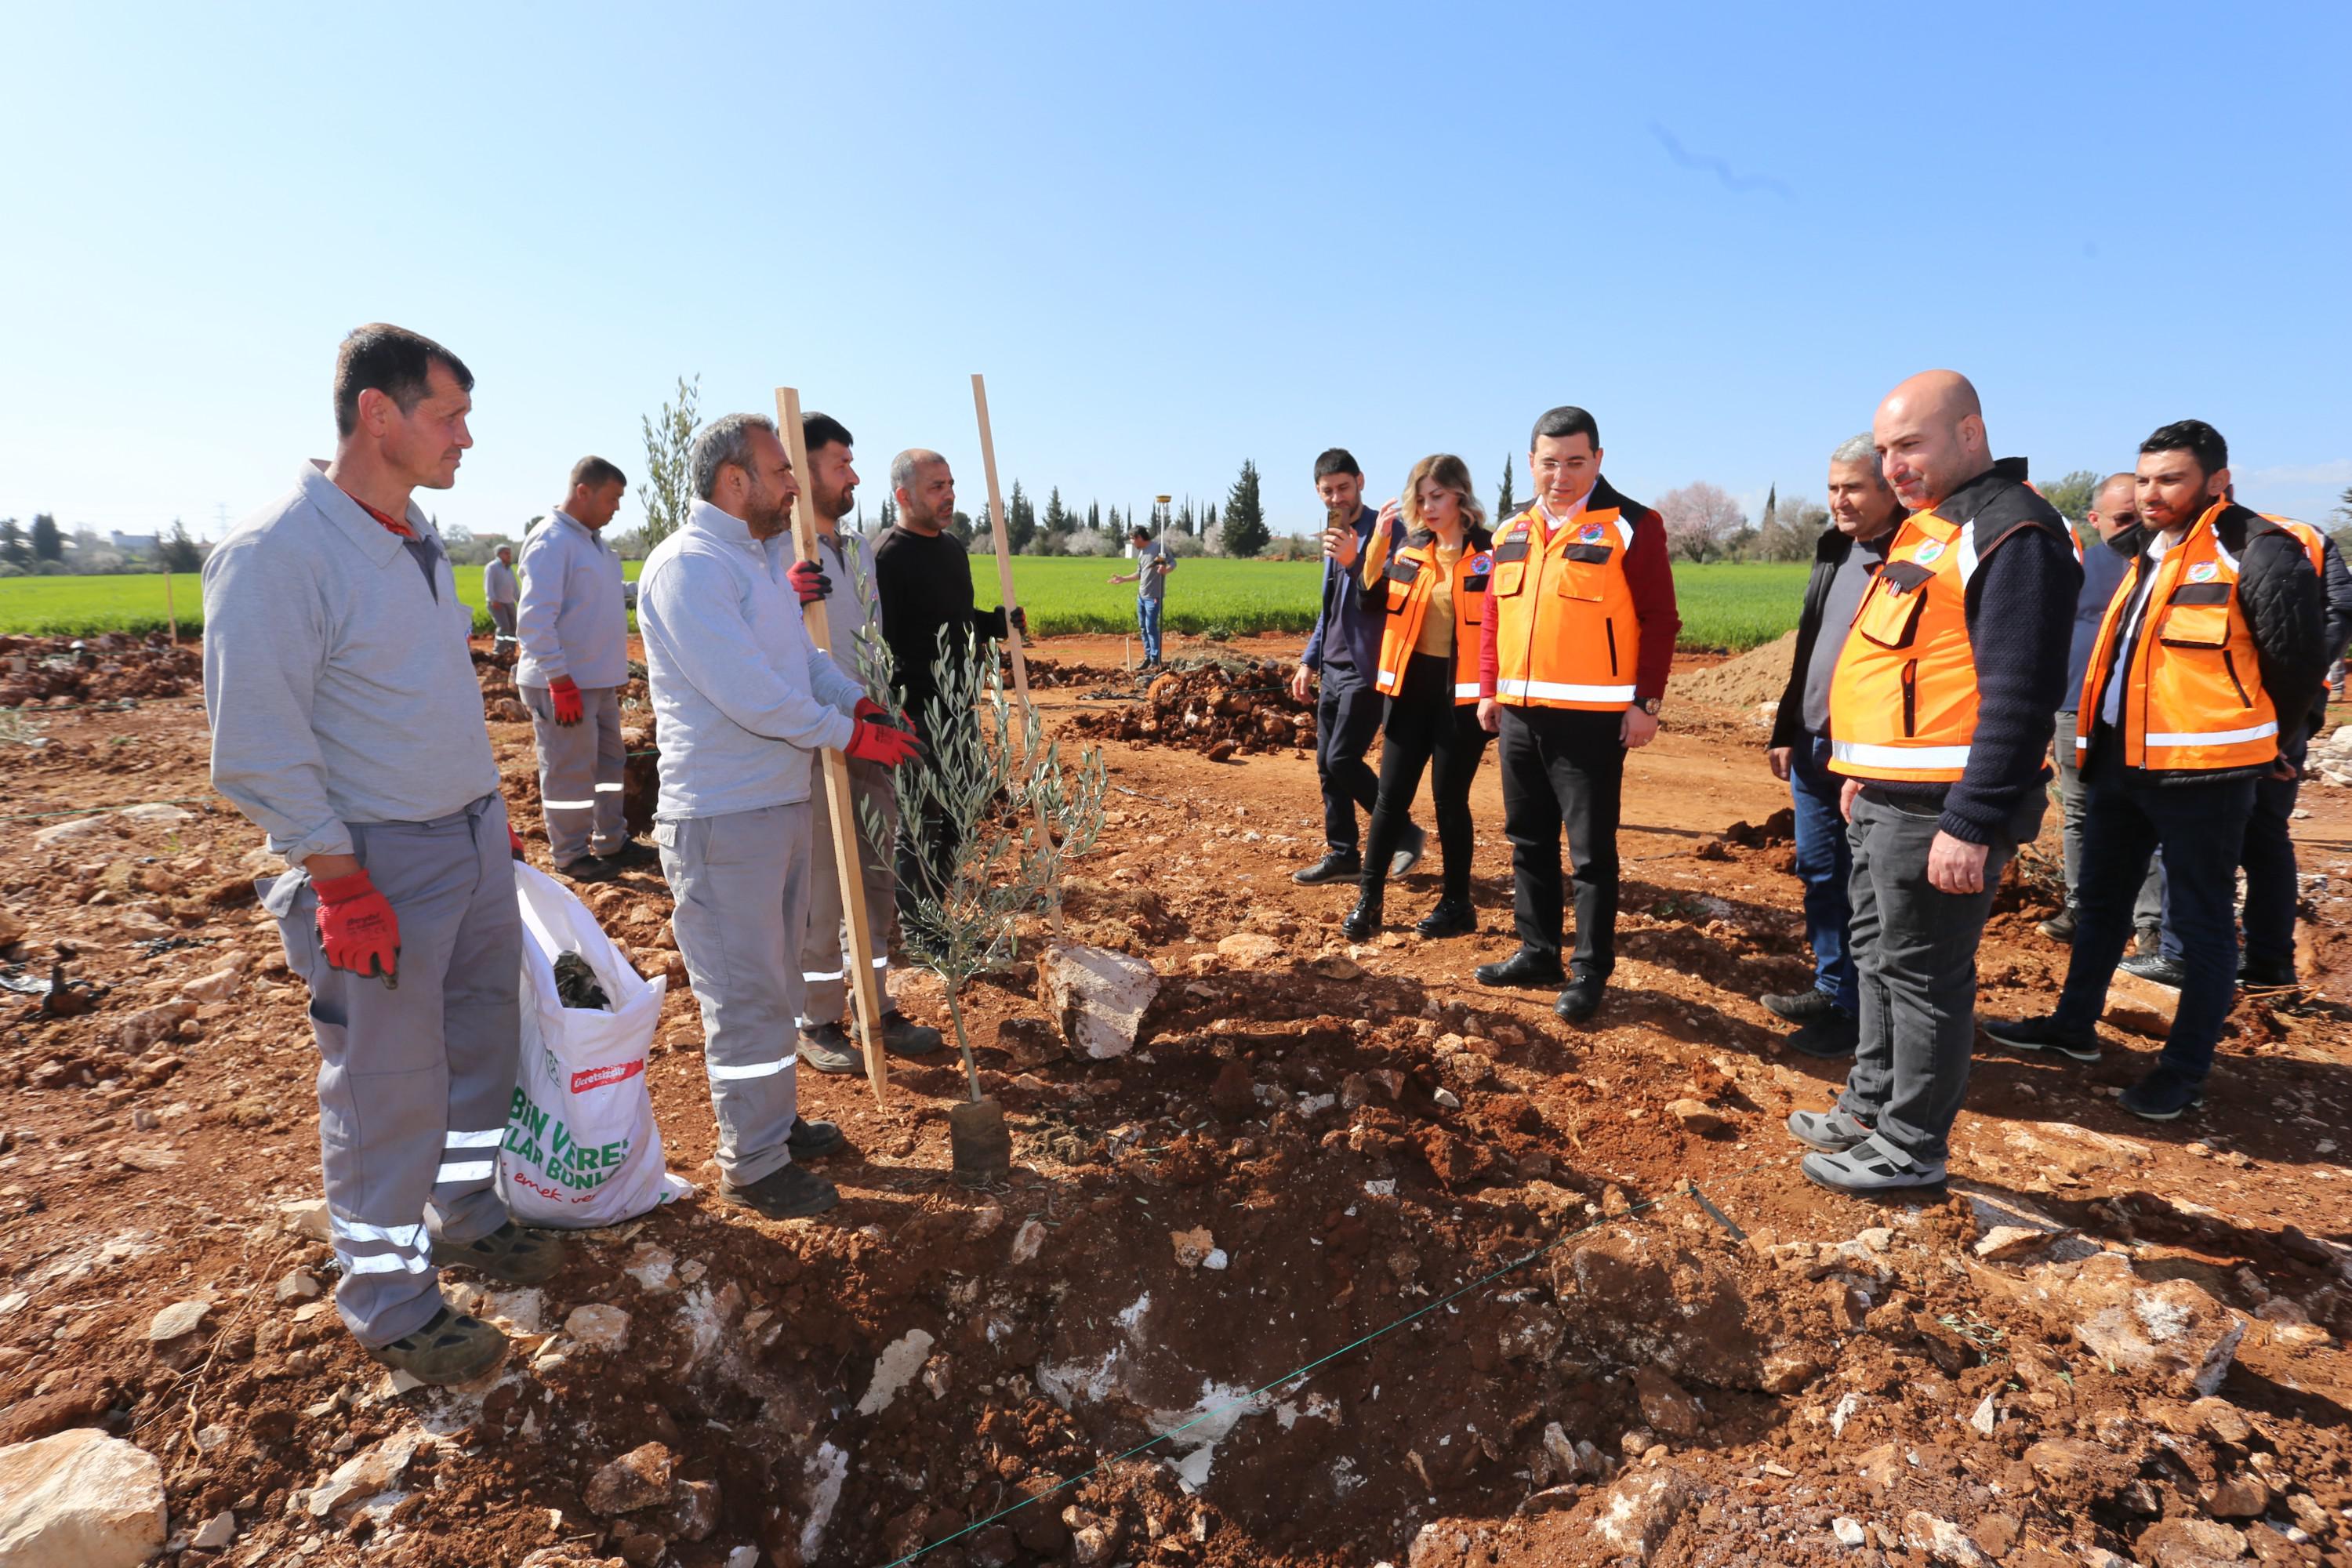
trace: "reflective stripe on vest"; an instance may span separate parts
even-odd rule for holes
[[[2083,715],[2103,715],[2106,690],[2139,585],[2152,575],[2117,712],[2125,766],[2158,772],[2203,772],[2258,767],[2277,756],[2275,710],[2262,685],[2258,653],[2237,595],[2241,563],[2220,540],[2214,524],[2229,502],[2211,506],[2158,562],[2143,555],[2119,583],[2102,620],[2078,700]],[[2077,739],[2078,756],[2088,752],[2091,725],[2084,724]],[[2293,527],[2281,526],[2308,552],[2311,547]]]
[[[1612,506],[1587,511],[1539,539],[1540,511],[1531,507],[1510,521],[1496,533],[1486,612],[1494,621],[1497,653],[1496,700],[1507,705],[1598,710],[1622,709],[1634,700],[1641,636],[1625,568],[1640,513]]]
[[[1927,510],[1905,519],[1854,614],[1832,675],[1830,697],[1831,770],[1846,775],[1891,781],[1948,782],[1958,780],[1966,768],[1978,712],[1976,673],[1966,622],[1965,593],[1978,561],[1973,530]]]
[[[1433,534],[1419,531],[1400,546],[1384,567],[1381,579],[1384,617],[1374,689],[1384,694],[1395,695],[1418,642],[1435,588],[1437,558]],[[1482,621],[1492,560],[1491,549],[1475,549],[1466,534],[1454,565],[1451,599],[1454,620],[1454,662],[1457,675],[1466,658],[1475,671],[1482,633]],[[1479,694],[1477,681],[1454,683],[1455,704],[1476,701]]]

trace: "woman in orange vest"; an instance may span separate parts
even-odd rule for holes
[[[1489,737],[1475,720],[1479,686],[1475,668],[1492,545],[1466,466],[1459,457],[1441,453],[1423,458],[1411,471],[1402,501],[1387,504],[1362,563],[1361,583],[1367,608],[1383,614],[1375,689],[1388,698],[1376,803],[1362,861],[1359,900],[1342,924],[1347,936],[1365,940],[1381,928],[1387,870],[1409,827],[1409,809],[1425,767],[1430,771],[1444,866],[1440,902],[1413,930],[1425,939],[1466,934],[1476,929],[1469,894],[1474,828],[1467,796]],[[1409,531],[1391,554],[1387,546],[1399,510]]]

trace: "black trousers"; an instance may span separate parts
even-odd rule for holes
[[[1360,885],[1366,895],[1378,893],[1384,885],[1388,867],[1409,826],[1409,811],[1425,768],[1429,769],[1443,861],[1443,900],[1468,902],[1474,834],[1468,793],[1490,737],[1476,721],[1475,704],[1455,705],[1453,658],[1417,654],[1412,656],[1394,696],[1388,700],[1377,798],[1366,847]]]
[[[960,828],[935,805],[919,810],[902,790],[899,831],[895,858],[896,899],[903,930],[917,920],[924,896],[936,904],[952,882],[961,843]],[[934,766],[940,740],[969,746],[979,725],[976,714],[958,715],[944,727],[935,725],[933,714],[919,710],[910,717],[923,752],[908,767],[924,770]],[[820,780],[814,787],[821,793],[824,787]]]
[[[1326,663],[1321,670],[1318,710],[1317,762],[1324,806],[1327,847],[1342,854],[1357,851],[1359,843],[1358,805],[1369,814],[1376,808],[1378,779],[1363,760],[1379,729],[1384,698],[1350,666]]]
[[[1620,880],[1617,839],[1626,752],[1621,741],[1622,712],[1507,706],[1501,709],[1499,758],[1507,833],[1513,849],[1516,928],[1523,947],[1556,955],[1561,947],[1564,896],[1559,841],[1566,826],[1576,910],[1576,944],[1570,967],[1578,977],[1606,979],[1612,971]]]

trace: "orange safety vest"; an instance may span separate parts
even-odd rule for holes
[[[1966,623],[1965,594],[1978,558],[1963,528],[1931,510],[1911,514],[1901,525],[1856,612],[1834,668],[1830,696],[1831,770],[1853,776],[1893,781],[1950,782],[1963,776],[1978,712],[1978,694],[1972,647]]]
[[[1381,574],[1382,604],[1386,615],[1374,687],[1383,694],[1395,695],[1420,636],[1437,579],[1435,536],[1424,529],[1411,535],[1390,558]],[[1493,559],[1484,531],[1465,531],[1463,550],[1455,560],[1452,585],[1455,704],[1475,703],[1480,694],[1476,672],[1485,601]],[[1471,679],[1461,679],[1465,668]]]
[[[2275,514],[2256,514],[2294,537],[2303,549],[2315,574],[2325,582],[2325,538],[2315,527],[2306,522]]]
[[[1498,660],[1496,699],[1502,705],[1593,710],[1620,710],[1635,701],[1640,632],[1624,563],[1645,510],[1597,480],[1585,512],[1542,538],[1540,508],[1531,506],[1503,527],[1496,535],[1486,611],[1496,621]]]
[[[2119,585],[2105,614],[2079,700],[2083,715],[2101,714],[2122,631],[2145,574],[2153,574],[2118,710],[2125,765],[2151,771],[2190,772],[2259,767],[2276,757],[2278,727],[2274,708],[2262,686],[2257,651],[2237,595],[2240,564],[2217,537],[2214,521],[2231,503],[2216,502],[2152,565],[2144,555]],[[2087,755],[2094,724],[2078,724],[2077,756]]]

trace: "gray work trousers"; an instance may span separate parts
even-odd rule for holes
[[[2047,801],[2041,790],[2029,791],[2015,815],[1989,842],[1981,891],[1959,895],[1938,890],[1927,881],[1927,859],[1942,810],[1934,799],[1905,796],[1866,785],[1854,798],[1847,832],[1853,855],[1851,940],[1859,988],[1859,1037],[1855,1058],[1838,1104],[1912,1158],[1927,1163],[1947,1158],[1948,1132],[1963,1103],[1973,1048],[1977,950],[1998,882],[2020,844],[2035,837]]]
[[[2080,910],[2080,875],[2083,858],[2084,825],[2087,816],[2084,787],[2080,777],[2075,743],[2077,713],[2063,710],[2056,714],[2053,757],[2063,815],[2063,868],[2069,908]],[[2160,852],[2152,858],[2134,904],[2134,926],[2140,930],[2159,926],[2163,912],[2163,886]]]
[[[425,823],[349,823],[354,854],[393,908],[400,932],[396,986],[328,965],[318,935],[316,890],[299,871],[259,883],[266,907],[277,916],[289,966],[310,984],[310,1016],[322,1060],[317,1079],[324,1185],[332,1243],[343,1277],[335,1299],[341,1316],[362,1345],[379,1348],[422,1327],[442,1305],[427,1234],[464,1244],[494,1231],[508,1218],[495,1179],[518,1069],[520,926],[504,804],[492,793],[455,814]]]
[[[517,604],[489,601],[487,607],[494,626],[494,651],[505,647],[517,645]]]
[[[811,826],[812,849],[808,924],[799,957],[805,994],[799,1020],[803,1027],[842,1021],[847,1009],[847,970],[852,961],[831,824],[830,796],[825,791],[820,757]],[[849,758],[845,763],[851,789],[853,826],[857,834],[866,924],[876,984],[885,1013],[888,1011],[887,957],[896,919],[895,850],[898,818],[893,771],[881,765]],[[878,846],[866,826],[869,805],[886,823]]]
[[[540,764],[541,806],[552,861],[559,869],[590,854],[608,856],[618,852],[628,840],[624,808],[625,748],[622,737],[617,689],[580,689],[583,718],[571,727],[556,724],[549,688],[525,685],[518,689],[531,716]]]
[[[791,1163],[786,1141],[797,1114],[796,1066],[802,990],[797,950],[808,920],[811,808],[805,801],[745,812],[659,822],[654,833],[674,902],[672,926],[702,1016],[706,1067],[719,1137],[716,1158],[727,1180],[739,1186],[753,1183]]]

